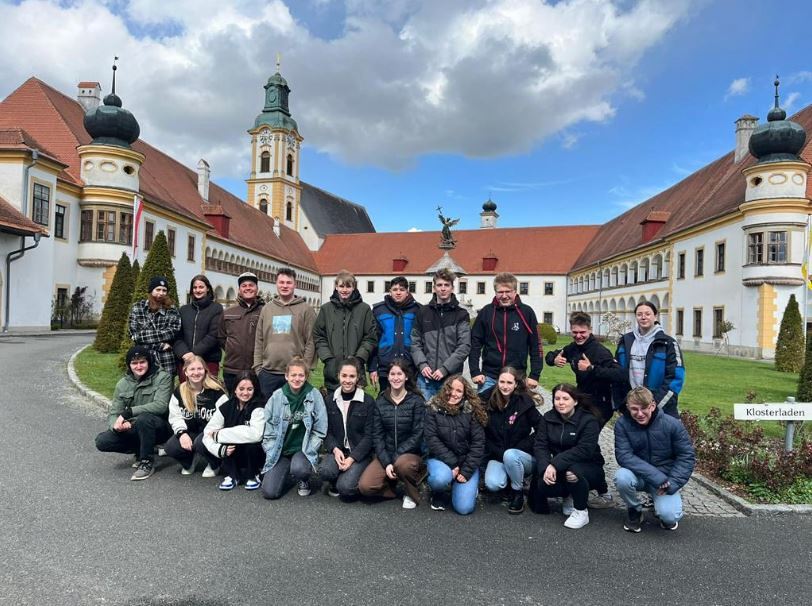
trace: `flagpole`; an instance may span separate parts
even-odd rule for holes
[[[812,243],[810,235],[810,229],[812,229],[812,223],[810,220],[812,215],[807,214],[807,228],[805,232],[805,260],[804,301],[804,312],[803,316],[804,320],[804,335],[806,338],[808,322],[808,294],[812,283],[810,280],[810,263],[812,259],[810,259],[810,246]]]
[[[136,257],[138,245],[139,225],[143,209],[143,199],[137,194],[135,194],[133,204],[133,214],[132,237],[132,245],[131,260],[133,264],[136,260]]]

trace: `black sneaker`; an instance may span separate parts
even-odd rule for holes
[[[627,511],[627,517],[624,523],[624,530],[629,532],[638,533],[641,531],[643,520],[643,514],[642,510],[638,510],[630,507]]]
[[[144,480],[148,478],[152,475],[154,470],[152,461],[148,459],[144,459],[140,461],[140,462],[138,467],[131,477],[132,481]]]
[[[430,504],[431,509],[434,511],[444,511],[446,508],[445,498],[443,496],[437,495],[432,494]]]
[[[337,489],[333,483],[328,483],[327,486],[327,494],[331,497],[338,497],[341,495],[340,494]]]
[[[664,523],[661,519],[660,524],[661,528],[671,531],[676,531],[678,527],[678,521],[673,522],[673,524],[669,524],[671,525]]]
[[[508,513],[514,515],[521,514],[524,510],[525,504],[524,495],[522,490],[514,490],[508,505]]]

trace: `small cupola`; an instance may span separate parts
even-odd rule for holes
[[[749,149],[751,154],[757,158],[759,164],[787,161],[800,161],[799,154],[804,145],[806,138],[806,132],[800,124],[786,119],[786,112],[779,106],[779,90],[780,82],[777,75],[774,82],[775,90],[775,102],[767,117],[767,122],[755,128],[749,139]]]
[[[499,216],[497,212],[496,213],[497,206],[490,197],[482,206],[482,212],[480,213],[481,221],[480,229],[492,229],[496,227],[497,220]]]
[[[255,119],[254,129],[264,125],[289,131],[298,131],[297,123],[291,116],[288,102],[290,90],[287,82],[280,73],[280,59],[278,55],[276,66],[276,72],[270,77],[264,86],[265,92],[265,103],[262,111]]]
[[[103,104],[86,113],[83,121],[85,129],[92,138],[92,144],[103,145],[109,145],[127,148],[138,139],[140,132],[140,126],[132,113],[122,107],[122,100],[115,92],[117,67],[114,60],[113,67],[112,92],[104,98]]]
[[[212,225],[216,232],[223,238],[229,238],[231,217],[225,211],[221,205],[217,204],[203,204],[202,208],[204,216],[208,222]]]

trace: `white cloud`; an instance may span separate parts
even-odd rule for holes
[[[750,78],[736,78],[730,84],[724,98],[726,100],[731,97],[744,95],[750,90]]]
[[[409,232],[422,232],[423,230],[416,227],[412,227],[407,230]]]
[[[121,56],[117,91],[140,122],[144,139],[192,166],[203,156],[212,164],[214,176],[244,177],[248,168],[247,131],[263,104],[263,84],[273,71],[277,51],[282,53],[282,71],[292,89],[290,105],[306,143],[350,163],[400,168],[426,153],[451,153],[480,158],[527,151],[542,141],[580,123],[608,121],[616,114],[615,98],[643,95],[629,84],[635,64],[688,13],[692,0],[670,2],[582,0],[550,4],[533,0],[396,0],[346,0],[343,34],[331,40],[320,39],[279,0],[263,3],[217,0],[134,0],[128,4],[109,0],[25,0],[18,4],[0,3],[0,95],[7,94],[32,74],[72,95],[79,80],[101,80],[107,93],[112,55]],[[562,134],[564,147],[576,136]]]
[[[792,110],[797,102],[801,96],[801,92],[790,92],[786,97],[781,103],[781,105],[788,113]]]

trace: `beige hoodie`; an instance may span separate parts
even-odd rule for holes
[[[262,308],[257,325],[253,361],[254,370],[258,372],[261,368],[273,373],[284,373],[286,365],[295,356],[301,356],[312,369],[315,361],[315,348],[313,338],[313,327],[316,315],[313,309],[303,298],[296,296],[286,304],[276,295]]]

